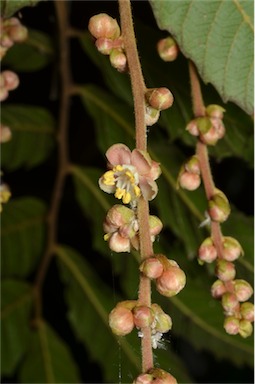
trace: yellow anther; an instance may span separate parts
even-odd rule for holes
[[[105,234],[103,238],[104,238],[105,241],[108,241],[111,235],[112,234],[109,233]]]
[[[126,192],[124,189],[116,188],[115,197],[119,199],[122,199],[124,195]]]
[[[103,176],[103,183],[106,185],[114,185],[115,183],[114,172],[112,171],[107,171]]]
[[[138,197],[141,195],[141,191],[139,187],[136,185],[133,186],[133,187],[135,195]]]
[[[129,178],[131,183],[133,184],[135,180],[134,177],[134,175],[132,174],[133,173],[128,170],[125,172],[126,176],[130,177]]]
[[[114,167],[113,170],[114,171],[123,171],[123,166],[119,165],[118,165]]]
[[[126,204],[130,203],[131,199],[131,194],[129,192],[125,192],[125,193],[122,199],[123,203]]]

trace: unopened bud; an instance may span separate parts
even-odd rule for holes
[[[156,316],[156,320],[155,329],[157,332],[164,333],[168,332],[172,327],[172,321],[171,317],[167,314],[163,312],[162,313],[158,313]]]
[[[103,38],[98,38],[95,43],[97,49],[101,54],[105,55],[109,55],[111,52],[113,48],[112,40],[102,37]]]
[[[133,384],[150,384],[154,382],[153,380],[153,376],[149,374],[143,373],[145,374],[140,374],[133,382]]]
[[[220,299],[225,292],[226,292],[226,288],[224,284],[221,280],[216,280],[213,284],[211,288],[211,292],[212,296],[216,299]]]
[[[109,236],[109,234],[106,234],[104,237],[105,240],[108,240],[108,244],[110,249],[115,252],[118,253],[126,252],[130,252],[130,239],[128,238],[122,237],[117,231]]]
[[[148,373],[152,375],[154,379],[153,382],[153,384],[177,384],[177,382],[175,378],[169,373],[159,368],[153,368],[149,370]]]
[[[209,202],[209,207],[208,212],[212,220],[218,222],[222,223],[222,222],[226,221],[230,213],[230,206],[227,198],[224,193],[217,189],[216,190],[216,191]]]
[[[11,137],[12,137],[12,133],[9,127],[7,126],[5,126],[1,124],[0,127],[0,141],[1,143],[5,143],[9,141],[10,141]]]
[[[237,259],[244,254],[244,252],[240,244],[235,238],[229,237],[224,237],[223,243],[223,247],[222,256],[225,260],[229,261],[233,261]]]
[[[157,47],[158,53],[160,57],[163,61],[170,62],[174,61],[177,58],[179,50],[178,46],[172,37],[169,36],[169,37],[159,40],[158,44],[157,42]]]
[[[209,237],[205,239],[199,248],[198,253],[199,260],[209,263],[213,262],[217,257],[217,251],[214,245],[213,241],[211,237]]]
[[[109,324],[111,328],[113,333],[119,336],[124,336],[128,334],[133,330],[134,326],[134,320],[132,311],[120,305],[118,305],[110,312],[109,317]]]
[[[239,325],[239,333],[241,337],[245,338],[249,337],[252,333],[253,331],[253,327],[250,321],[243,319],[241,319]]]
[[[192,119],[194,120],[190,121],[186,127],[186,129],[191,135],[195,136],[199,136],[199,132],[200,134],[197,123],[197,119]]]
[[[221,280],[225,282],[232,280],[235,278],[236,272],[234,264],[223,259],[219,259],[217,262],[216,268],[215,271],[216,276]]]
[[[224,324],[224,328],[227,333],[231,335],[235,335],[239,333],[239,319],[233,316],[229,316],[225,318]]]
[[[222,299],[222,305],[227,315],[231,316],[238,312],[240,308],[240,305],[238,300],[235,294],[233,293],[227,292],[223,294]]]
[[[151,326],[152,323],[154,319],[154,315],[152,310],[148,307],[144,306],[137,306],[133,309],[134,321],[135,325],[137,328],[141,328]]]
[[[127,59],[125,53],[118,49],[113,49],[110,54],[109,56],[110,60],[112,66],[118,70],[120,72],[124,72],[127,68]]]
[[[183,289],[186,283],[186,277],[184,272],[178,267],[169,267],[168,269],[164,271],[162,275],[156,280],[156,287],[159,293],[160,293],[164,296],[169,297],[176,295]]]
[[[204,134],[200,134],[200,139],[204,144],[209,145],[215,145],[218,141],[220,137],[219,138],[219,134],[216,128],[212,125],[209,130],[205,133]]]
[[[252,295],[253,294],[253,290],[250,284],[246,281],[241,279],[238,279],[234,281],[234,291],[238,300],[238,301],[243,302],[247,301]]]
[[[157,109],[150,107],[152,106],[146,105],[145,114],[145,122],[146,126],[151,126],[155,124],[158,120],[160,115],[160,111]]]
[[[17,88],[19,84],[19,79],[17,75],[12,71],[7,70],[2,72],[2,75],[4,79],[5,84],[5,88],[9,91],[9,90],[13,90]]]
[[[18,25],[11,27],[9,32],[9,36],[13,42],[17,43],[21,43],[25,41],[27,39],[28,35],[28,31],[26,27],[20,24],[21,25]]]
[[[149,218],[149,222],[150,232],[151,236],[155,236],[159,234],[163,227],[163,223],[162,222],[158,217],[154,215],[150,215]]]
[[[157,88],[149,89],[146,91],[145,96],[147,101],[151,107],[160,110],[164,110],[172,106],[174,99],[172,94],[168,88],[162,87],[161,88]]]
[[[88,28],[91,34],[97,39],[102,37],[111,39],[115,39],[119,37],[120,35],[120,29],[116,19],[114,19],[107,14],[103,13],[101,13],[90,18],[88,26]]]
[[[243,319],[247,320],[251,322],[255,321],[254,320],[254,304],[250,302],[244,302],[246,303],[242,303],[240,307],[240,313]]]
[[[212,125],[210,118],[206,117],[200,117],[196,118],[197,127],[200,134],[204,135],[205,134],[211,129]]]
[[[189,172],[185,171],[181,171],[181,172],[178,178],[178,183],[181,187],[182,188],[187,190],[192,191],[196,190],[200,185],[201,183],[201,179],[199,174]]]
[[[152,258],[147,258],[147,259],[143,261],[139,268],[142,273],[146,276],[151,279],[155,279],[161,276],[163,272],[163,266],[161,262],[156,258],[154,257],[150,257]]]
[[[206,114],[210,117],[221,119],[223,118],[223,113],[224,115],[225,110],[224,108],[218,105],[212,104],[213,105],[208,105],[206,108]]]
[[[195,155],[193,155],[184,165],[184,167],[186,171],[191,173],[200,174],[200,167],[198,157]]]

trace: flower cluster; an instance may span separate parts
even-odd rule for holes
[[[18,77],[14,72],[9,70],[6,70],[1,73],[0,74],[0,101],[2,101],[6,100],[9,94],[9,91],[17,88],[19,84],[19,79]]]
[[[127,70],[127,60],[124,49],[123,39],[121,35],[120,28],[117,21],[105,13],[101,13],[90,18],[88,28],[92,36],[96,39],[95,44],[99,52],[105,55],[109,55],[109,58],[112,66],[118,70],[119,72],[123,72]]]
[[[114,309],[109,313],[109,324],[112,330],[112,332],[118,336],[124,336],[132,332],[135,327],[138,331],[138,336],[143,337],[142,329],[145,327],[151,327],[151,337],[152,347],[155,349],[161,346],[163,334],[168,332],[172,327],[172,320],[170,316],[165,313],[159,305],[154,303],[149,307],[141,305],[135,300],[126,300],[118,303]]]
[[[200,186],[201,180],[200,173],[200,169],[198,157],[194,155],[182,166],[178,176],[177,183],[177,188],[182,187],[180,188],[186,189],[190,191],[192,191],[196,189]]]
[[[222,242],[222,251],[220,257],[214,244],[212,237],[209,237],[204,240],[199,249],[198,255],[200,263],[208,262],[209,263],[216,261],[215,273],[218,279],[214,283],[211,288],[211,292],[213,297],[220,300],[226,317],[225,319],[224,326],[226,332],[233,335],[238,333],[243,337],[248,337],[252,332],[252,323],[254,320],[254,305],[248,301],[253,294],[253,290],[249,283],[241,279],[235,279],[236,271],[233,262],[244,254],[243,249],[237,240],[231,237],[223,237]]]
[[[223,114],[225,110],[221,106],[212,104],[206,107],[205,112],[205,116],[195,118],[187,125],[186,129],[190,134],[194,136],[198,136],[201,141],[207,145],[215,145],[219,139],[223,138],[225,133],[225,129],[224,124],[222,120],[223,118]]]

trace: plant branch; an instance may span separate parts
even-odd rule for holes
[[[59,124],[57,137],[58,149],[58,168],[54,186],[52,196],[48,218],[48,238],[45,252],[38,270],[34,287],[37,307],[36,308],[36,313],[37,317],[40,317],[42,312],[41,303],[41,289],[51,260],[54,253],[57,242],[58,220],[58,215],[63,191],[69,163],[68,158],[67,139],[69,116],[69,103],[71,80],[69,65],[69,42],[67,37],[68,25],[68,16],[67,3],[63,1],[55,1],[55,7],[58,21],[59,35],[60,68],[61,90],[61,98],[59,108]]]
[[[145,151],[147,150],[147,138],[145,120],[145,101],[144,96],[146,88],[144,81],[136,44],[136,40],[133,25],[131,5],[130,0],[119,0],[119,5],[121,28],[130,74],[134,103],[136,130],[136,148]],[[142,196],[138,201],[138,208],[137,206],[139,227],[140,249],[141,260],[149,257],[154,253],[150,236],[149,219],[149,206],[148,202]],[[153,357],[151,341],[151,327],[145,327],[141,329],[143,336],[141,340],[142,356],[142,369],[144,373],[153,367]],[[138,302],[142,305],[150,307],[151,303],[151,281],[146,277],[141,274],[140,278]]]
[[[196,153],[199,161],[201,174],[204,186],[207,199],[209,201],[215,193],[215,186],[212,175],[210,166],[207,146],[198,139],[196,147]],[[189,69],[191,85],[191,90],[193,106],[193,112],[195,117],[205,116],[205,109],[199,80],[196,69],[193,63],[190,60],[189,65]],[[222,254],[222,236],[220,223],[212,221],[211,224],[211,235],[215,246],[217,251],[218,257],[220,258]]]

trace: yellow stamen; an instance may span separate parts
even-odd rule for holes
[[[130,203],[131,199],[131,194],[129,192],[125,192],[125,193],[122,200],[124,204],[126,204]]]
[[[119,199],[122,199],[124,195],[126,192],[124,189],[116,188],[115,197]]]
[[[105,234],[103,238],[104,238],[105,241],[108,241],[111,235],[112,234],[109,233]]]
[[[133,188],[136,196],[139,197],[141,195],[141,191],[139,187],[136,185],[134,185]]]
[[[119,165],[118,165],[114,167],[113,170],[114,171],[123,171],[123,166]]]
[[[114,185],[115,183],[114,172],[112,171],[107,171],[103,176],[103,183],[106,185]]]

